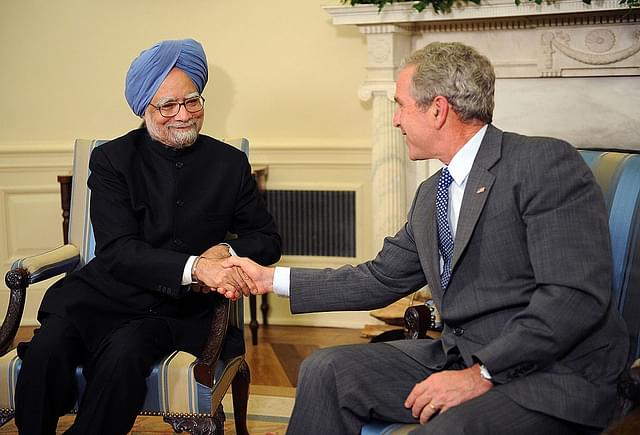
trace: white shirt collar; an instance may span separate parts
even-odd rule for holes
[[[488,125],[485,125],[456,153],[447,167],[455,183],[459,186],[464,185],[469,174],[478,151],[488,127]]]

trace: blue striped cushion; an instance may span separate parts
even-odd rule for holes
[[[625,320],[629,330],[632,356],[636,359],[640,357],[640,316],[637,311],[640,306],[640,229],[640,154],[629,152],[618,152],[602,150],[580,150],[581,154],[593,172],[598,183],[602,188],[609,213],[609,221],[613,258],[613,296]]]
[[[415,424],[389,423],[377,421],[373,421],[363,427],[361,431],[361,435],[404,435],[408,434],[413,430],[419,427],[421,425]]]
[[[232,376],[236,371],[243,358],[237,357],[227,361],[218,361],[215,369],[214,384],[228,384],[222,388],[211,389],[196,382],[193,375],[193,368],[196,357],[185,352],[175,351],[164,358],[155,365],[151,373],[146,379],[148,391],[140,414],[161,415],[212,415],[212,390],[219,394],[224,394]],[[15,410],[15,385],[21,365],[15,349],[0,358],[0,410]],[[81,366],[76,371],[76,379],[81,397],[86,384]],[[77,411],[77,403],[73,410]],[[219,402],[217,397],[215,403]]]
[[[15,385],[21,365],[21,360],[18,358],[16,348],[0,358],[0,410],[11,410],[15,409]]]
[[[74,150],[74,169],[72,185],[71,211],[69,225],[69,242],[79,248],[81,256],[81,261],[77,267],[83,266],[95,256],[95,240],[90,219],[89,208],[91,195],[91,191],[87,188],[87,181],[90,174],[89,165],[89,161],[91,153],[95,148],[109,141],[106,140],[87,140],[79,139],[75,141]]]

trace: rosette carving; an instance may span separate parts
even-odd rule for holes
[[[548,58],[545,65],[550,65],[551,57],[556,50],[561,52],[566,56],[581,63],[589,65],[608,65],[622,61],[634,55],[640,51],[640,30],[635,30],[632,35],[633,40],[630,46],[614,51],[610,51],[614,48],[617,39],[615,34],[612,30],[606,29],[594,29],[585,35],[585,46],[591,51],[589,52],[573,48],[569,45],[571,41],[571,36],[567,33],[562,31],[556,32],[547,32],[542,35],[543,51]]]

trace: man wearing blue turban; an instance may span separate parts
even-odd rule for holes
[[[186,73],[197,88],[197,92],[201,94],[208,80],[208,73],[207,60],[201,44],[191,38],[183,40],[171,40],[163,41],[142,52],[132,63],[126,77],[125,96],[131,108],[136,115],[142,117],[153,97],[172,69],[177,68]]]
[[[94,259],[47,290],[38,315],[41,327],[30,343],[18,347],[22,365],[16,388],[16,422],[21,434],[55,434],[58,419],[80,399],[80,409],[68,434],[128,434],[146,394],[145,379],[156,360],[171,351],[182,350],[199,356],[206,342],[214,309],[222,297],[208,288],[225,288],[232,292],[245,291],[252,282],[245,282],[238,269],[224,269],[220,262],[234,252],[266,265],[279,260],[281,242],[275,224],[256,188],[245,153],[200,133],[204,117],[203,91],[209,76],[204,48],[195,40],[163,41],[142,52],[133,62],[126,76],[125,96],[133,112],[144,119],[144,126],[96,148],[90,158],[91,217],[96,244]],[[221,357],[226,358],[243,353],[244,340],[238,329],[228,329]],[[78,398],[74,373],[81,364],[87,382],[83,397]],[[226,241],[227,233],[238,234],[236,239]]]

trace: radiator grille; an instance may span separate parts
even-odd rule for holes
[[[321,256],[355,257],[355,191],[312,191],[290,190],[266,190],[267,207],[278,224],[283,243],[282,255]]]

